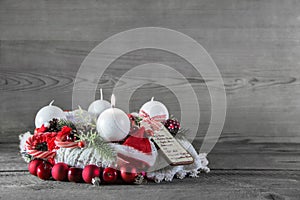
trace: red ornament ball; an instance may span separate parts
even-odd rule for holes
[[[108,167],[104,169],[102,175],[103,181],[105,181],[107,183],[112,183],[116,182],[116,181],[118,177],[117,170],[113,168],[109,167]]]
[[[30,174],[37,176],[37,167],[44,162],[42,161],[44,160],[39,159],[35,159],[31,161],[28,166],[28,171],[29,169]]]
[[[48,162],[44,162],[40,164],[37,168],[37,176],[41,179],[46,180],[50,179],[51,175],[51,171],[52,167],[51,164],[47,163]]]
[[[120,169],[121,176],[123,181],[125,181],[127,183],[134,183],[137,176],[138,176],[137,169],[134,167],[127,165],[123,166]]]
[[[86,166],[85,167],[82,172],[82,176],[83,180],[87,183],[91,183],[93,178],[98,177],[100,177],[100,173],[101,171],[100,167],[99,167],[95,165],[91,164]]]
[[[52,171],[52,176],[55,180],[60,181],[66,181],[68,177],[68,172],[69,168],[67,164],[60,162],[62,163],[57,163],[53,166]]]
[[[174,136],[177,134],[180,128],[180,124],[178,120],[174,119],[169,119],[164,122],[164,126],[168,129],[170,133]]]
[[[82,175],[82,171],[84,171],[80,168],[73,167],[69,168],[68,173],[68,180],[71,182],[83,182]]]

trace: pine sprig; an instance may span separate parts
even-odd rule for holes
[[[75,126],[76,124],[77,129],[84,129],[86,131],[93,129],[96,129],[97,118],[81,108],[80,106],[79,109],[74,112],[74,115],[76,123]]]
[[[74,123],[78,132],[74,135],[78,138],[77,142],[82,141],[86,142],[85,143],[86,147],[95,149],[99,155],[104,160],[112,163],[116,161],[116,153],[114,149],[107,143],[106,143],[97,131],[96,128],[97,118],[79,107],[79,109],[74,112]]]
[[[100,156],[106,161],[115,162],[116,160],[116,153],[113,148],[100,137],[100,136],[95,129],[93,129],[86,132],[78,131],[82,134],[75,135],[80,139],[77,141],[85,141],[88,147],[95,149]]]
[[[135,124],[137,125],[141,124],[140,123],[143,119],[143,118],[139,116],[135,116],[134,119]]]
[[[60,119],[57,123],[57,129],[61,130],[63,126],[67,126],[73,129],[76,129],[75,125],[70,121],[65,119]]]
[[[175,116],[171,114],[169,118],[170,119],[174,120],[178,120]]]
[[[176,135],[176,136],[181,137],[185,137],[191,132],[189,131],[191,130],[187,129],[180,128],[177,134]]]
[[[34,159],[33,156],[32,156],[25,152],[23,152],[21,153],[23,160],[24,158],[24,161],[28,163]]]

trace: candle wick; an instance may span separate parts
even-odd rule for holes
[[[50,105],[51,107],[54,102],[54,100],[53,100],[49,103],[49,107]]]
[[[100,90],[100,100],[103,100],[103,92],[101,87]]]
[[[116,99],[114,94],[112,94],[111,99],[111,107],[114,108],[115,107]]]
[[[152,97],[151,100],[152,102],[154,99],[154,97]]]

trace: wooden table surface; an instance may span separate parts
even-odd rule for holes
[[[161,0],[153,1],[131,0],[101,1],[91,0],[68,0],[62,1],[50,0],[0,0],[0,195],[0,199],[81,199],[85,198],[110,199],[222,199],[300,199],[299,181],[300,167],[300,83],[300,25],[300,0]],[[18,154],[18,135],[28,130],[33,130],[35,113],[54,98],[55,104],[67,110],[71,109],[72,99],[72,89],[78,68],[89,52],[102,41],[116,33],[130,29],[148,26],[170,28],[188,35],[201,44],[209,53],[217,65],[224,80],[227,96],[227,114],[223,132],[217,144],[208,156],[210,163],[211,173],[202,175],[195,179],[175,180],[171,183],[151,184],[137,186],[125,185],[94,187],[84,184],[77,184],[48,181],[42,181],[28,174],[27,167]],[[137,65],[153,62],[168,65],[182,73],[192,85],[196,93],[201,110],[200,129],[193,143],[198,151],[201,145],[209,124],[211,111],[210,98],[205,81],[185,60],[171,53],[152,49],[145,49],[140,51],[130,52],[116,60],[105,73],[98,85],[104,89],[105,98],[110,96],[112,89],[122,74]],[[173,93],[165,87],[154,84],[142,85],[134,94],[130,106],[130,110],[137,110],[142,104],[153,96],[163,101],[176,117],[180,112],[179,104]]]
[[[18,153],[18,143],[11,143],[1,142],[0,151],[0,181],[1,185],[0,190],[0,195],[1,199],[69,199],[141,199],[222,199],[247,199],[251,200],[256,199],[278,200],[285,199],[299,199],[300,195],[300,171],[297,169],[289,169],[289,164],[293,160],[285,161],[290,157],[290,152],[284,152],[279,153],[270,146],[268,153],[250,152],[234,152],[223,149],[222,145],[218,144],[208,157],[210,161],[211,172],[207,174],[203,173],[197,178],[175,179],[171,182],[165,182],[158,184],[152,182],[142,185],[103,185],[98,187],[87,184],[78,184],[66,182],[50,181],[44,181],[34,176],[30,175],[27,169],[27,164],[23,161]],[[248,157],[255,157],[257,158],[256,167],[239,167],[246,165],[249,161]],[[272,163],[272,161],[282,162],[281,167],[273,166],[267,163]],[[219,166],[220,162],[224,164],[224,168],[217,169],[213,166]],[[238,164],[235,159],[241,160],[246,163]],[[292,148],[299,149],[299,145]],[[298,152],[295,158],[300,156]],[[252,163],[248,166],[256,165]],[[240,145],[240,148],[245,145]]]
[[[300,190],[299,177],[299,172],[291,171],[248,170],[213,170],[211,173],[202,175],[195,179],[175,180],[171,183],[160,183],[162,184],[149,183],[145,185],[109,185],[98,187],[85,184],[78,184],[65,182],[47,181],[43,181],[30,175],[26,171],[12,172],[1,172],[0,177],[1,183],[0,194],[2,199],[94,199],[184,199],[247,199],[251,200],[258,199],[274,200],[291,199],[299,199]]]

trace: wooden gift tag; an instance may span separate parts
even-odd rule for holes
[[[186,165],[191,164],[195,161],[194,160],[192,156],[171,134],[164,126],[160,131],[155,131],[154,137],[153,135],[151,139],[158,146],[166,158],[169,164],[173,166],[180,165]]]

